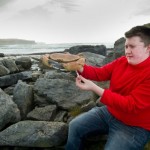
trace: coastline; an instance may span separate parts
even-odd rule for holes
[[[74,46],[96,46],[105,45],[109,50],[109,48],[113,48],[114,44],[112,43],[107,43],[109,44],[105,43],[69,43],[53,44],[44,44],[39,43],[35,44],[25,44],[9,45],[0,45],[0,53],[2,53],[6,55],[27,55],[32,54],[30,55],[35,54],[42,54],[56,52],[63,52],[65,50],[70,48]]]

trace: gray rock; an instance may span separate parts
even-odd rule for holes
[[[0,57],[5,57],[4,53],[0,53]]]
[[[122,56],[126,54],[124,53],[125,47],[125,38],[123,37],[121,38],[116,41],[115,40],[114,46],[114,50],[113,48],[112,52],[109,53],[106,57],[103,62],[103,64],[107,64],[107,63],[111,62],[117,58]]]
[[[14,89],[13,95],[14,95],[13,99],[16,104],[17,104],[19,109],[20,109],[21,117],[23,120],[29,112],[33,109],[33,90],[32,86],[28,85],[25,83],[21,81],[19,81],[16,85]]]
[[[32,72],[30,71],[25,71],[23,72],[13,74],[7,75],[0,77],[0,87],[5,87],[10,86],[17,83],[19,79],[20,80],[32,79]]]
[[[87,103],[92,100],[93,100],[93,93],[89,91],[84,91],[77,88],[74,81],[62,79],[51,79],[41,78],[36,81],[34,86],[34,90],[37,95],[41,97],[45,97],[45,98],[49,104],[55,104],[59,106],[57,107],[61,107],[60,108],[69,110],[77,105],[81,105]]]
[[[46,99],[45,97],[39,96],[35,93],[34,94],[34,102],[35,106],[40,107],[44,107],[48,105],[49,105],[49,103]]]
[[[4,92],[4,91],[0,89],[0,130],[6,126],[4,125],[15,123],[19,121],[20,121],[20,112],[17,106],[13,101],[11,97]]]
[[[47,121],[53,121],[56,115],[56,107],[57,109],[56,105],[47,105],[49,106],[41,107],[36,107],[35,109],[28,113],[27,118],[28,119],[32,120]]]
[[[81,112],[86,112],[90,110],[91,109],[96,106],[96,103],[94,101],[90,101],[90,102],[86,104],[81,107]]]
[[[19,70],[15,63],[16,62],[12,59],[3,59],[2,62],[4,66],[10,70],[10,73],[18,72]]]
[[[35,81],[40,77],[44,76],[43,75],[41,71],[34,71],[32,74],[32,80]]]
[[[105,56],[93,53],[89,52],[82,52],[83,55],[86,59],[86,64],[94,66],[102,66],[103,65],[103,61],[105,58]]]
[[[3,146],[15,146],[34,147],[51,147],[60,145],[66,141],[67,135],[67,126],[65,123],[57,122],[36,121],[35,121],[21,121],[17,123],[10,126],[1,132],[0,133],[0,145]]]
[[[106,50],[107,50],[105,45],[98,45],[94,46],[90,45],[77,45],[79,46],[74,46],[70,48],[65,50],[65,52],[68,52],[72,54],[76,54],[84,52],[89,52],[99,54],[105,56],[106,56]]]
[[[14,86],[10,86],[6,88],[5,87],[4,92],[9,95],[13,95],[13,92],[15,87]]]
[[[115,51],[119,51],[117,52],[121,51],[120,52],[123,51],[124,51],[125,47],[125,38],[123,37],[121,38],[116,41],[115,40],[114,47]]]
[[[31,59],[32,58],[25,56],[27,57],[20,57],[15,60],[16,65],[18,65],[22,67],[22,68],[26,70],[30,69],[32,64]]]
[[[65,121],[64,118],[67,114],[67,112],[65,111],[59,111],[57,115],[56,116],[54,121],[59,122],[64,122]]]
[[[7,69],[9,68],[4,67],[6,66],[0,65],[0,76],[3,76],[9,74],[11,72]]]
[[[74,74],[70,72],[64,72],[56,70],[49,70],[49,71],[45,73],[44,78],[51,79],[62,79],[75,81],[75,72]]]

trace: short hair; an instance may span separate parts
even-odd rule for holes
[[[125,36],[126,38],[130,38],[134,36],[139,36],[141,39],[143,43],[144,41],[145,46],[148,46],[150,43],[150,28],[145,26],[136,26],[132,28],[128,31],[126,33],[125,31]]]

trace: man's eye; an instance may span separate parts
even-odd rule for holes
[[[130,48],[134,48],[136,46],[130,45]]]
[[[126,48],[131,48],[132,49],[136,47],[132,45],[126,45],[125,48],[128,49]]]

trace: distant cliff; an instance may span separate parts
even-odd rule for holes
[[[36,44],[36,42],[31,40],[15,39],[0,39],[0,45],[7,45],[20,44]]]
[[[143,25],[150,28],[150,23],[148,23],[146,24]]]

